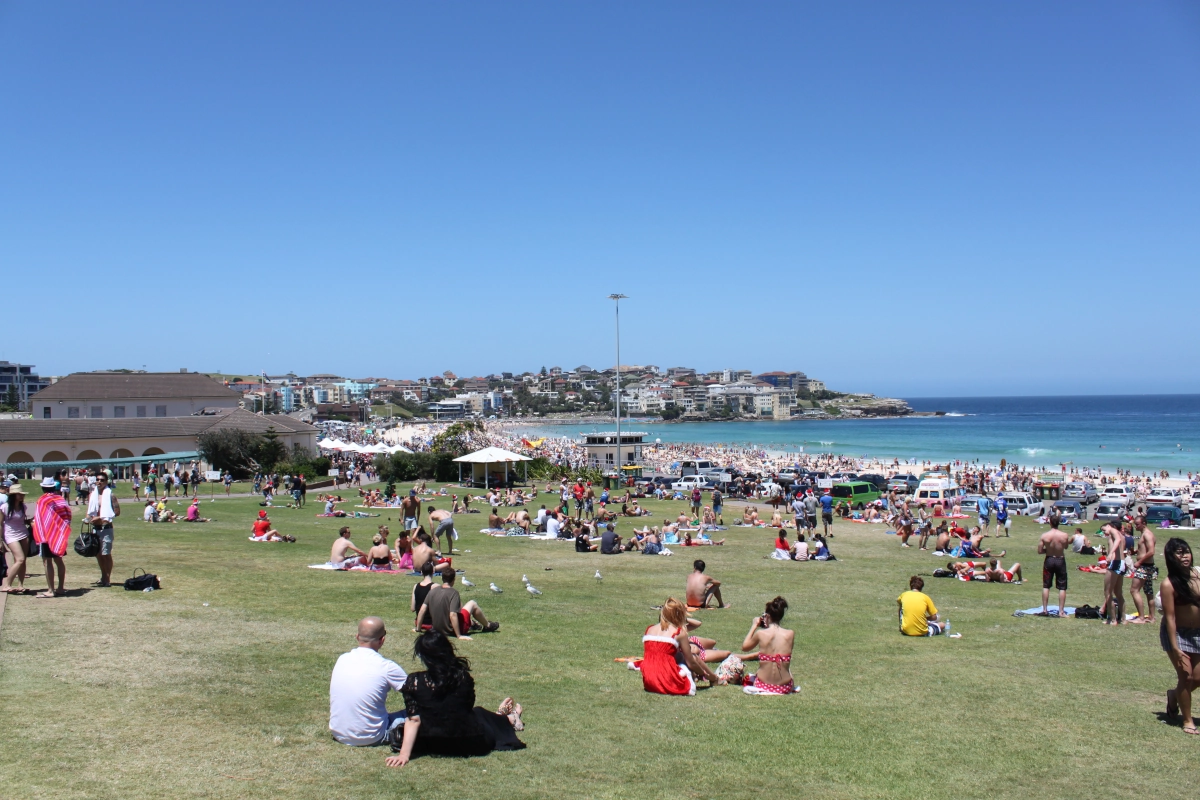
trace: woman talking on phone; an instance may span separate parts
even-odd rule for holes
[[[794,641],[794,631],[782,628],[780,624],[789,605],[783,597],[777,596],[766,604],[765,613],[759,617],[755,617],[742,646],[743,651],[759,648],[759,670],[752,678],[748,678],[743,691],[748,694],[790,694],[797,690],[790,672],[790,665]]]

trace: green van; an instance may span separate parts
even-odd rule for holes
[[[831,495],[835,503],[846,501],[852,509],[859,510],[881,497],[879,490],[872,483],[857,481],[851,481],[833,484],[831,491]]]

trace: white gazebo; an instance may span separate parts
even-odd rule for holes
[[[472,485],[482,484],[485,489],[489,486],[489,465],[500,464],[504,465],[503,485],[508,485],[509,465],[518,462],[528,462],[533,459],[496,447],[489,447],[454,459],[459,465],[459,483],[462,483],[462,464],[466,463],[471,465],[472,472],[471,477]],[[527,466],[524,473],[527,481]],[[490,485],[496,485],[497,481],[493,481]]]

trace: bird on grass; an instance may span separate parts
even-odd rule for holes
[[[527,590],[531,595],[538,596],[543,593],[530,584],[527,584],[526,587]]]
[[[526,574],[523,574],[521,578],[522,582],[527,586],[528,586],[530,582]]]
[[[493,582],[489,586],[490,590],[496,593],[502,593],[503,590],[499,587]]]
[[[474,587],[475,585],[474,583],[465,578],[462,579],[463,586],[468,587]]]
[[[597,581],[602,581],[602,576],[600,571],[596,570],[594,577]]]

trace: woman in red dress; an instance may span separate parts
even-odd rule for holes
[[[644,657],[640,665],[644,687],[647,692],[671,695],[694,695],[696,691],[694,675],[704,675],[711,685],[726,682],[694,655],[688,637],[687,610],[684,604],[674,598],[668,598],[660,613],[660,622],[647,628],[643,637]]]

